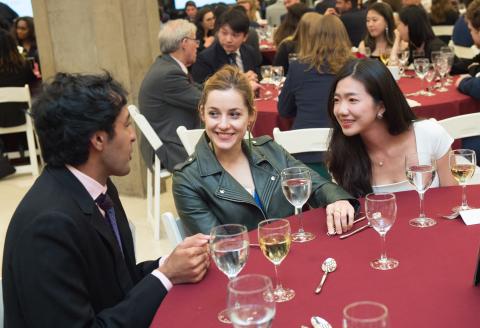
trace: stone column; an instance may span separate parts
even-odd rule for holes
[[[129,93],[129,103],[138,104],[138,91],[143,78],[154,59],[159,53],[157,35],[160,27],[157,0],[32,0],[38,46],[42,65],[43,78],[47,79],[59,72],[82,73],[97,73],[107,69],[116,79],[122,83]],[[141,159],[139,151],[139,142],[137,142],[131,165],[132,171],[128,176],[114,179],[116,184],[122,194],[143,196],[145,188],[145,166]]]

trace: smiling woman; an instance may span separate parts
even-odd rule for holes
[[[205,133],[197,144],[194,155],[184,163],[176,167],[173,178],[173,194],[177,210],[184,225],[190,233],[202,232],[208,234],[212,227],[221,224],[234,223],[246,225],[249,230],[256,228],[258,223],[264,219],[285,217],[293,214],[294,209],[285,199],[281,188],[280,173],[286,167],[306,167],[303,163],[295,159],[269,137],[265,136],[253,139],[244,140],[245,134],[251,131],[256,117],[252,91],[247,77],[237,67],[225,66],[207,80],[199,106],[200,115],[205,124]],[[353,220],[354,209],[350,202],[356,206],[356,200],[336,185],[322,178],[310,169],[312,180],[312,193],[307,203],[313,207],[328,206],[327,211],[334,213],[338,222],[338,234],[349,229]]]

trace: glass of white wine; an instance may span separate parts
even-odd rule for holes
[[[395,195],[391,193],[369,193],[365,199],[365,206],[366,216],[370,224],[380,235],[382,239],[382,249],[380,258],[373,260],[370,264],[372,268],[379,270],[389,270],[398,267],[399,261],[395,259],[386,257],[386,235],[393,225],[396,219],[397,208]]]
[[[292,234],[292,240],[296,242],[306,242],[314,239],[315,235],[313,233],[304,231],[302,216],[302,207],[308,200],[310,196],[312,183],[309,169],[305,167],[292,167],[282,170],[281,175],[282,190],[286,198],[295,208],[295,215],[298,215],[299,219],[299,230]]]
[[[245,265],[248,258],[249,250],[249,238],[247,229],[244,225],[236,224],[228,224],[213,227],[210,234],[209,248],[211,256],[220,271],[222,271],[228,278],[230,280],[236,277]],[[224,323],[230,323],[228,310],[224,309],[218,315],[218,320]]]
[[[243,328],[247,327],[256,328],[269,328],[275,315],[276,305],[273,295],[273,289],[271,279],[266,276],[258,274],[246,274],[231,280],[228,284],[228,298],[227,305],[230,315],[230,320],[235,328]]]
[[[409,221],[410,225],[423,228],[432,226],[437,223],[434,219],[426,217],[424,209],[424,196],[426,192],[432,184],[436,176],[436,161],[431,154],[419,152],[417,153],[407,154],[405,161],[405,167],[407,179],[415,188],[419,194],[420,202],[420,216]]]
[[[295,291],[288,288],[284,288],[280,282],[278,271],[278,267],[288,254],[291,243],[291,230],[289,221],[284,219],[268,219],[260,222],[258,226],[258,236],[260,247],[265,257],[274,264],[276,279],[276,287],[274,291],[274,300],[277,302],[284,302],[293,299],[295,295]]]
[[[459,183],[462,187],[462,204],[458,206],[453,209],[454,212],[458,212],[464,210],[473,209],[467,204],[466,186],[466,182],[472,177],[475,172],[476,164],[476,155],[475,151],[468,149],[459,149],[450,151],[449,158],[449,163],[451,172],[454,177]]]

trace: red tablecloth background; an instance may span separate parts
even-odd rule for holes
[[[316,240],[303,244],[293,243],[290,253],[280,267],[280,277],[284,285],[297,291],[293,301],[278,304],[273,327],[298,327],[303,324],[308,325],[311,315],[323,316],[336,328],[341,327],[342,310],[345,305],[358,300],[374,300],[385,304],[389,309],[392,328],[421,328],[480,327],[480,286],[474,288],[473,280],[480,243],[480,225],[467,226],[460,220],[447,220],[438,218],[438,214],[448,214],[452,206],[460,204],[461,187],[434,188],[427,192],[425,202],[427,215],[437,218],[438,224],[432,228],[422,229],[410,227],[407,221],[418,214],[418,196],[416,192],[397,193],[398,214],[396,223],[387,235],[387,254],[399,260],[401,265],[394,270],[384,272],[371,269],[368,262],[380,255],[380,236],[371,228],[343,240],[326,236],[325,209],[312,210],[304,213],[305,228],[317,234]],[[212,263],[211,268],[203,281],[197,284],[175,286],[163,301],[150,327],[229,327],[216,320],[217,312],[226,306],[226,289],[227,279]],[[251,247],[248,263],[241,273],[261,273],[274,278],[273,266],[256,247]],[[322,276],[321,264],[326,257],[334,257],[338,264],[338,270],[329,275],[320,296],[312,292]],[[480,186],[468,186],[469,203],[480,207]],[[298,218],[291,218],[292,230],[298,229]],[[251,234],[251,242],[258,241],[254,230]]]

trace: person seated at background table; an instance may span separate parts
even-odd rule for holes
[[[229,8],[217,19],[217,24],[218,28],[217,35],[218,40],[210,47],[198,55],[196,62],[192,66],[191,72],[194,80],[198,83],[202,83],[209,77],[226,64],[238,66],[241,71],[246,73],[249,80],[254,83],[258,81],[259,67],[261,63],[259,57],[255,51],[250,45],[244,44],[248,34],[250,22],[246,14],[241,10]]]
[[[210,47],[213,43],[215,39],[214,34],[215,21],[215,17],[213,11],[210,6],[206,6],[201,9],[198,12],[195,20],[195,24],[197,28],[196,38],[199,42],[199,46],[197,52],[199,53],[206,48]]]
[[[312,33],[309,43],[303,47],[299,54],[298,62],[292,62],[283,88],[279,96],[278,107],[279,114],[284,117],[294,117],[293,129],[316,128],[330,127],[331,123],[328,114],[328,99],[330,88],[335,78],[335,75],[346,62],[354,58],[352,54],[350,41],[344,26],[338,17],[331,15],[327,15],[316,22],[312,29]],[[295,157],[305,163],[326,178],[330,178],[323,163],[323,154],[319,152],[296,154]]]
[[[295,3],[287,8],[287,13],[282,21],[280,25],[275,31],[273,35],[273,39],[274,45],[278,47],[282,41],[288,37],[292,36],[297,28],[300,20],[305,13],[309,11],[309,8],[305,4],[301,3]]]
[[[109,75],[78,75],[58,73],[36,99],[32,107],[33,120],[46,166],[18,206],[10,222],[5,241],[2,271],[3,296],[5,309],[5,327],[148,327],[162,301],[173,284],[198,282],[203,278],[210,264],[207,250],[208,236],[197,235],[185,240],[176,247],[168,257],[136,264],[132,234],[117,191],[109,176],[124,176],[129,174],[131,157],[136,136],[127,107],[126,90]]]
[[[289,54],[297,54],[301,51],[299,50],[305,48],[313,41],[312,34],[313,27],[323,16],[315,12],[306,12],[302,17],[293,36],[285,38],[280,44],[277,49],[273,62],[273,66],[283,66],[285,75],[287,75],[289,67]]]
[[[286,200],[282,192],[280,172],[287,167],[304,166],[304,164],[294,158],[268,136],[245,140],[244,135],[252,130],[256,116],[256,110],[254,106],[254,96],[247,77],[236,67],[227,65],[213,75],[205,84],[199,108],[201,118],[205,125],[205,132],[196,146],[195,152],[185,163],[177,166],[173,176],[173,196],[178,213],[187,231],[209,233],[213,226],[229,223],[243,224],[250,230],[255,229],[260,221],[269,218],[283,218],[294,214],[294,209]],[[327,212],[330,222],[336,222],[336,232],[341,233],[351,228],[354,214],[354,207],[359,203],[341,188],[321,177],[315,172],[310,170],[312,178],[312,191],[308,204],[313,207],[327,206]],[[332,224],[329,228],[330,233],[334,231]]]
[[[408,104],[403,94],[386,66],[376,59],[357,59],[349,62],[338,73],[331,90],[329,100],[329,114],[333,124],[333,130],[327,154],[327,162],[329,170],[337,183],[354,196],[360,197],[372,192],[396,192],[415,188],[407,182],[405,174],[405,158],[407,154],[418,152],[431,154],[437,162],[437,174],[431,187],[455,185],[456,183],[449,170],[449,153],[453,139],[434,119],[418,120]]]
[[[23,51],[22,55],[26,58],[33,58],[35,63],[40,64],[35,31],[34,21],[32,17],[28,16],[24,16],[22,17],[18,17],[15,21],[15,34],[17,41],[18,45],[22,47]]]
[[[185,13],[184,11],[185,17],[183,18],[187,20],[190,22],[194,23],[195,21],[198,10],[197,6],[195,2],[190,0],[191,1],[187,1],[185,5]]]
[[[464,12],[464,14],[460,15],[454,25],[452,36],[452,40],[454,45],[466,47],[470,47],[474,44],[469,31]],[[461,2],[463,2],[466,8],[473,0],[465,0]]]
[[[243,42],[247,45],[250,45],[254,50],[255,53],[257,57],[257,62],[261,63],[263,59],[260,49],[259,34],[258,36],[257,30],[254,26],[250,20],[250,25],[248,33],[245,41]],[[236,10],[240,10],[246,14],[247,14],[245,7],[240,5],[235,5],[237,6],[231,7]]]
[[[192,81],[187,68],[195,62],[198,44],[195,38],[196,28],[194,24],[182,19],[168,21],[161,29],[158,37],[162,54],[154,62],[145,76],[140,87],[138,99],[139,103],[139,109],[158,135],[164,145],[157,150],[153,150],[146,138],[142,138],[141,151],[145,162],[148,166],[152,165],[155,151],[164,167],[172,172],[175,165],[184,161],[188,156],[176,132],[177,127],[182,125],[190,129],[200,128],[200,122],[197,111],[197,107],[201,94],[201,86]]]
[[[432,26],[439,25],[454,25],[456,21],[459,16],[459,12],[453,5],[451,0],[432,0],[431,11],[429,15],[430,22]]]
[[[246,11],[246,13],[250,21],[250,26],[254,28],[256,28],[260,27],[260,25],[258,21],[257,21],[260,17],[257,6],[257,1],[255,0],[237,0],[237,5],[242,6]]]
[[[335,8],[329,8],[325,11],[325,15],[335,15],[339,16],[345,27],[350,38],[351,44],[354,46],[358,46],[364,36],[366,32],[366,28],[365,24],[366,18],[366,9],[360,8],[358,6],[358,0],[337,0],[336,3]]]

